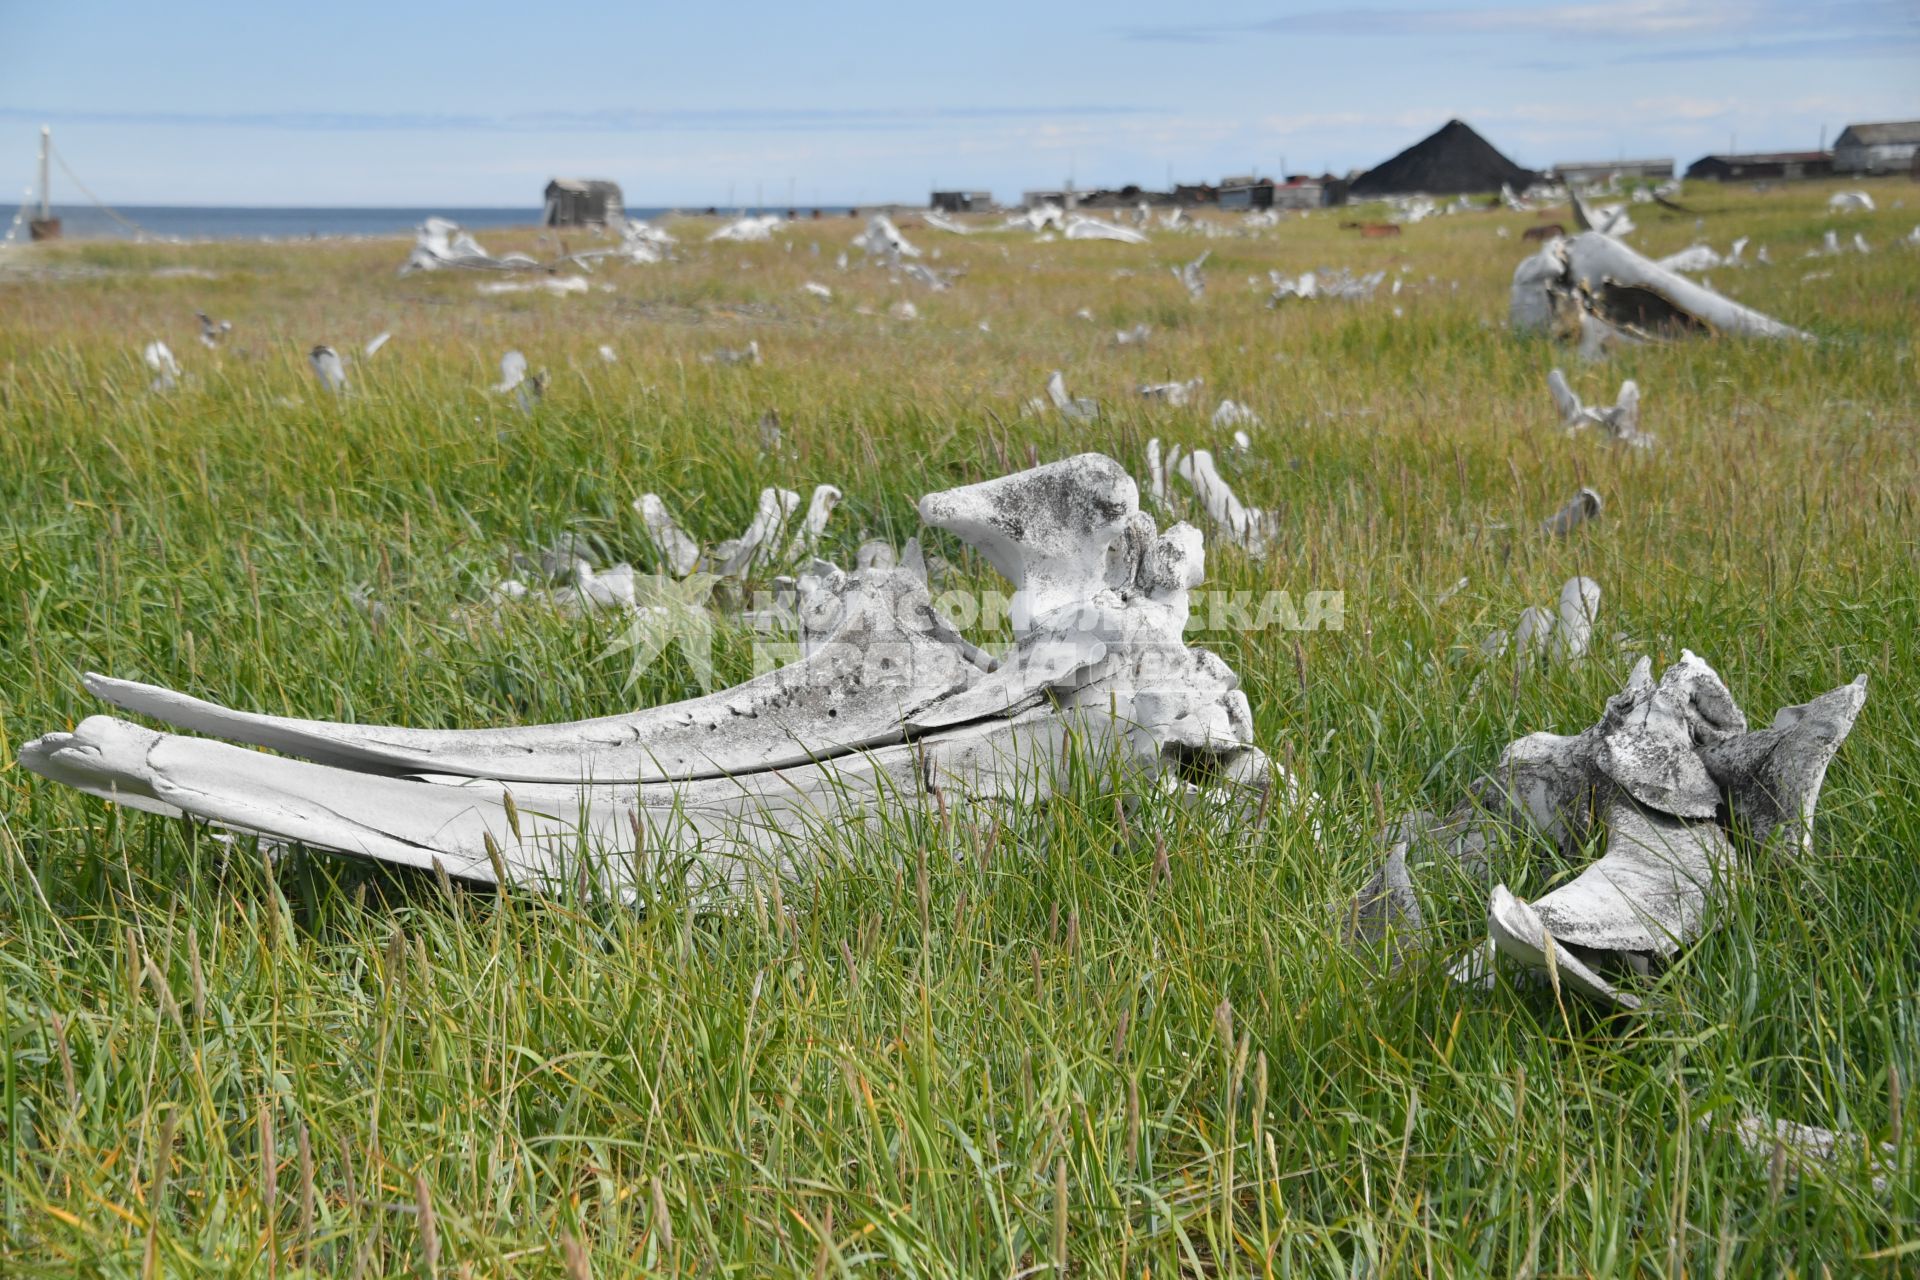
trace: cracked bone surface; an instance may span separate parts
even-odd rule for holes
[[[1586,842],[1596,816],[1606,835],[1603,855],[1576,877],[1529,903],[1498,883],[1490,893],[1488,927],[1495,949],[1601,1002],[1633,1009],[1640,1000],[1617,985],[1618,977],[1669,957],[1705,930],[1739,858],[1730,836],[1744,830],[1764,846],[1810,851],[1813,816],[1827,768],[1866,701],[1865,676],[1802,705],[1783,709],[1768,729],[1753,731],[1717,673],[1693,653],[1686,652],[1655,681],[1644,657],[1595,725],[1575,736],[1535,733],[1508,745],[1495,772],[1475,782],[1466,800],[1443,821],[1402,822],[1388,858],[1353,906],[1348,934],[1369,943],[1393,936],[1400,951],[1419,945],[1424,924],[1415,890],[1421,870],[1447,866],[1482,884],[1489,878],[1488,851],[1509,834],[1546,841],[1568,858]]]
[[[588,721],[479,730],[432,730],[345,724],[252,714],[151,685],[87,676],[88,689],[114,706],[226,742],[166,733],[102,715],[24,746],[19,759],[39,775],[154,813],[190,815],[224,828],[478,880],[536,883],[577,873],[584,854],[609,890],[630,892],[641,847],[654,866],[683,865],[693,888],[720,891],[760,876],[804,874],[830,846],[878,823],[890,806],[1043,800],[1058,782],[1069,734],[1078,758],[1193,788],[1196,774],[1255,789],[1269,784],[1270,764],[1253,743],[1251,710],[1234,674],[1217,656],[1184,644],[1188,591],[1203,573],[1200,534],[1183,524],[1161,532],[1139,508],[1136,484],[1111,458],[1089,454],[923,498],[923,518],[971,543],[1015,583],[1016,645],[992,670],[931,603],[923,577],[908,568],[822,574],[803,604],[822,634],[802,660],[705,697]]]
[[[1645,257],[1619,241],[1597,231],[1586,231],[1567,239],[1557,239],[1517,265],[1510,293],[1510,327],[1521,334],[1560,331],[1582,334],[1589,319],[1630,340],[1665,339],[1710,332],[1766,338],[1807,338],[1806,333],[1721,295]]]

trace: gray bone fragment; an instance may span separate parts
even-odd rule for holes
[[[1590,487],[1582,487],[1557,511],[1542,522],[1541,529],[1547,536],[1564,537],[1601,514],[1604,504],[1600,494]]]
[[[1498,884],[1488,904],[1488,930],[1497,951],[1604,1003],[1637,1008],[1638,999],[1617,985],[1617,978],[1667,958],[1704,931],[1738,861],[1731,835],[1743,829],[1762,841],[1779,831],[1796,854],[1810,851],[1813,816],[1826,769],[1857,718],[1867,696],[1864,676],[1803,705],[1782,709],[1769,728],[1754,732],[1715,670],[1685,651],[1655,682],[1643,657],[1595,725],[1573,736],[1537,732],[1508,745],[1495,772],[1478,780],[1463,803],[1438,824],[1401,827],[1385,863],[1353,907],[1355,941],[1377,942],[1389,925],[1398,926],[1405,944],[1418,944],[1420,919],[1415,891],[1420,868],[1443,864],[1481,882],[1488,878],[1488,850],[1505,836],[1529,838],[1552,846],[1562,858],[1577,855],[1598,820],[1607,835],[1603,855],[1572,880],[1529,904]]]

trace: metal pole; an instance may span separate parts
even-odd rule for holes
[[[40,220],[45,221],[50,220],[49,184],[50,126],[43,126],[39,162]]]

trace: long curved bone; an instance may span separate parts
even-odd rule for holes
[[[1517,332],[1546,332],[1557,327],[1578,327],[1580,315],[1594,315],[1611,327],[1640,340],[1665,338],[1706,331],[1765,338],[1805,338],[1810,335],[1725,297],[1645,257],[1619,241],[1597,231],[1585,231],[1569,239],[1557,239],[1519,264],[1513,276],[1510,298],[1510,326]]]
[[[1273,518],[1270,512],[1246,506],[1220,474],[1210,451],[1198,449],[1175,456],[1168,465],[1168,469],[1188,483],[1212,520],[1219,526],[1226,538],[1255,558],[1264,557],[1271,548]]]
[[[730,689],[666,706],[586,721],[502,729],[438,730],[356,725],[259,715],[233,710],[170,690],[88,674],[87,689],[109,704],[186,729],[362,772],[459,775],[517,782],[579,783],[693,779],[797,765],[902,737],[901,719],[972,683],[980,673],[956,648],[957,633],[932,608],[922,584],[910,574],[895,571],[842,582],[838,627],[809,657]]]
[[[1160,534],[1138,508],[1135,482],[1110,458],[1087,455],[922,499],[926,518],[974,543],[1016,583],[1017,646],[991,673],[927,598],[924,576],[908,568],[817,574],[801,607],[821,639],[799,663],[705,698],[576,724],[452,731],[367,727],[254,715],[150,686],[89,677],[89,688],[118,706],[285,756],[151,730],[101,715],[22,747],[21,763],[48,778],[152,812],[192,815],[234,830],[483,880],[540,881],[591,855],[609,887],[632,887],[637,850],[668,853],[705,887],[801,869],[821,841],[861,830],[892,804],[1045,798],[1055,784],[1069,734],[1095,763],[1116,761],[1137,772],[1179,775],[1200,759],[1229,781],[1264,787],[1270,765],[1252,742],[1252,713],[1233,673],[1215,656],[1184,645],[1188,592],[1202,573],[1200,536],[1184,524]]]

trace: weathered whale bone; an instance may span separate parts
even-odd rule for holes
[[[1591,320],[1631,339],[1655,340],[1708,332],[1767,338],[1806,338],[1805,333],[1712,291],[1648,259],[1621,242],[1597,231],[1586,231],[1569,238],[1555,240],[1516,267],[1510,291],[1510,326],[1517,332],[1565,332],[1579,335]]]
[[[1348,934],[1360,942],[1392,938],[1400,951],[1420,945],[1425,925],[1416,892],[1415,872],[1445,865],[1482,884],[1489,878],[1488,850],[1508,835],[1545,841],[1566,858],[1578,853],[1598,820],[1607,837],[1603,855],[1576,878],[1529,904],[1497,884],[1489,900],[1489,936],[1496,949],[1595,999],[1632,1009],[1640,1001],[1615,985],[1612,973],[1643,969],[1699,936],[1739,859],[1729,835],[1743,829],[1764,846],[1777,832],[1779,848],[1810,852],[1812,821],[1826,770],[1866,701],[1865,676],[1803,705],[1782,709],[1769,729],[1753,731],[1714,669],[1688,651],[1656,681],[1646,658],[1636,664],[1623,691],[1609,700],[1600,722],[1576,736],[1535,733],[1508,745],[1495,772],[1476,781],[1465,801],[1443,820],[1411,815],[1389,836],[1389,856],[1353,906]]]
[[[1170,473],[1186,482],[1203,508],[1227,540],[1258,560],[1270,552],[1274,532],[1275,516],[1272,512],[1246,506],[1219,472],[1210,451],[1202,449],[1189,452],[1176,445],[1163,452],[1161,442],[1156,436],[1148,441],[1149,498],[1156,507],[1164,510],[1169,504],[1167,480]]]
[[[1552,613],[1537,605],[1523,609],[1512,631],[1494,631],[1480,646],[1491,658],[1502,656],[1512,648],[1520,658],[1550,657],[1567,661],[1578,661],[1588,651],[1602,596],[1601,588],[1590,577],[1577,576],[1564,583],[1558,595],[1556,608]]]
[[[1604,502],[1600,494],[1590,487],[1583,486],[1556,512],[1542,521],[1540,530],[1549,537],[1565,537],[1591,520],[1598,518],[1604,508]]]
[[[1600,427],[1612,440],[1636,449],[1652,449],[1655,438],[1639,429],[1640,392],[1636,381],[1628,380],[1621,384],[1615,406],[1586,405],[1571,388],[1561,370],[1554,368],[1548,376],[1548,387],[1563,426],[1571,435],[1591,425]]]
[[[1201,536],[1184,524],[1160,533],[1138,506],[1137,486],[1112,459],[1090,454],[923,498],[922,519],[969,542],[1013,581],[1014,648],[991,672],[930,601],[922,577],[907,568],[823,575],[804,604],[825,634],[801,661],[706,697],[589,721],[488,730],[432,730],[353,725],[252,714],[153,686],[88,675],[87,687],[112,705],[229,742],[158,732],[103,715],[25,745],[19,759],[39,775],[151,812],[194,816],[225,828],[482,881],[541,882],[587,864],[610,890],[631,890],[641,852],[681,860],[704,890],[806,869],[827,837],[846,838],[900,803],[954,806],[1046,797],[1068,754],[1185,785],[1266,787],[1272,767],[1253,743],[1251,713],[1236,676],[1216,656],[1184,644],[1188,593],[1203,573]]]

